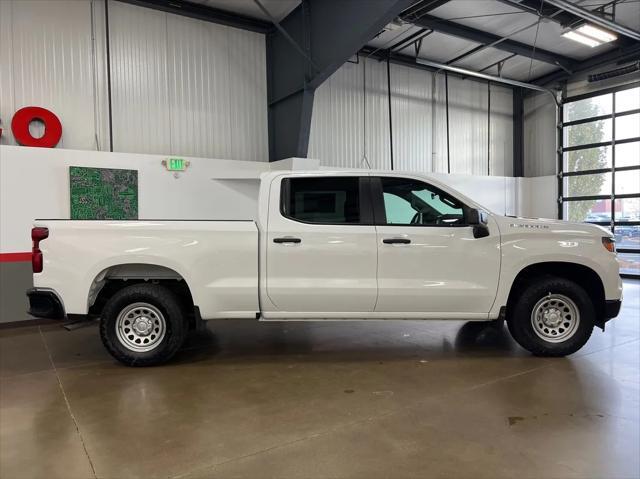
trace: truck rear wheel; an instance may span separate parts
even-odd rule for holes
[[[595,320],[595,310],[592,302],[585,290],[574,282],[560,277],[547,276],[533,279],[531,284],[522,289],[507,314],[507,324],[514,339],[523,347],[535,355],[555,357],[569,355],[579,350],[589,339],[593,329]]]
[[[150,284],[137,284],[120,289],[109,299],[103,310],[100,325],[100,333],[103,344],[112,356],[119,361],[129,366],[150,366],[162,363],[170,359],[183,344],[188,328],[179,301],[171,291],[163,286]]]

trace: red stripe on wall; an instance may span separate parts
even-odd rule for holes
[[[15,253],[0,253],[0,262],[31,262],[32,252],[17,252]]]

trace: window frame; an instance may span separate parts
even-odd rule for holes
[[[369,178],[365,176],[355,175],[311,175],[297,176],[296,175],[283,177],[280,182],[280,197],[279,212],[282,217],[298,223],[319,226],[374,226],[369,183]],[[359,205],[360,221],[356,223],[317,222],[311,221],[307,221],[291,216],[287,210],[290,201],[291,185],[291,181],[306,179],[337,179],[350,178],[355,179],[358,183]]]
[[[615,201],[621,199],[640,198],[640,193],[622,194],[616,194],[616,173],[619,172],[640,170],[640,157],[637,164],[616,167],[616,145],[631,143],[640,143],[640,137],[616,139],[616,118],[640,113],[640,109],[634,109],[620,112],[616,112],[616,93],[640,87],[640,80],[628,84],[570,97],[564,99],[560,108],[560,123],[558,127],[559,142],[561,146],[558,150],[558,189],[561,193],[559,198],[558,217],[564,219],[565,206],[568,202],[591,200],[610,200],[611,217],[609,221],[589,222],[587,223],[609,227],[615,236],[616,227],[640,225],[640,220],[628,221],[615,220]],[[598,147],[611,147],[611,166],[606,168],[564,172],[564,156],[567,152],[583,150]],[[601,142],[564,147],[566,128],[574,126],[608,119],[612,120],[611,140]],[[610,194],[605,194],[585,196],[568,196],[564,181],[565,177],[580,176],[599,173],[611,173],[611,189]],[[564,122],[564,108],[565,104],[611,94],[611,113],[571,121]],[[620,253],[640,254],[640,247],[638,248],[620,248],[616,250]],[[640,278],[640,275],[632,273],[622,273],[621,276],[625,277]]]
[[[470,207],[460,199],[450,193],[445,191],[426,181],[419,179],[409,177],[393,176],[386,176],[370,176],[371,195],[373,204],[373,214],[375,226],[401,227],[446,228],[450,228],[471,227],[468,223],[469,213]],[[438,194],[452,198],[460,204],[463,212],[463,223],[447,224],[389,224],[386,220],[386,209],[384,201],[384,193],[382,183],[383,178],[395,179],[415,182],[425,184],[429,189]]]

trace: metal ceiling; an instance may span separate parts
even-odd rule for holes
[[[607,59],[608,54],[626,58],[640,57],[640,43],[620,35],[618,41],[592,48],[562,37],[566,25],[581,20],[577,15],[554,6],[545,0],[416,0],[415,4],[402,15],[404,22],[398,27],[383,30],[367,44],[370,49],[384,51],[396,45],[394,52],[411,57],[438,62],[520,81],[556,80],[585,65],[598,65]],[[640,32],[640,0],[569,0],[584,10],[593,11],[605,5],[604,13],[611,14],[615,8],[614,21],[627,28]],[[269,19],[252,0],[189,0],[193,4],[221,12],[226,12],[268,23]],[[275,20],[280,21],[300,4],[301,0],[260,0]],[[133,2],[162,3],[170,0],[124,0]],[[412,40],[422,38],[419,56]],[[172,0],[171,5],[189,4],[180,0]],[[407,44],[400,44],[406,38]]]

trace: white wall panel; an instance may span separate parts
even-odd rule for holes
[[[449,121],[451,173],[481,175],[487,175],[488,167],[488,95],[487,84],[469,80],[464,80],[458,77],[449,75]]]
[[[316,91],[308,157],[318,158],[323,166],[352,167],[365,167],[361,160],[363,156],[363,63],[367,64],[366,154],[373,168],[389,168],[390,164],[386,63],[361,59],[359,64],[347,63]],[[487,175],[489,154],[491,154],[491,175],[512,176],[513,134],[511,89],[492,85],[492,104],[490,117],[488,110],[488,83],[456,77],[449,75],[449,136],[451,173],[478,175]],[[394,168],[398,170],[449,173],[447,149],[446,82],[444,75],[391,64],[391,103],[394,150]]]
[[[446,76],[443,74],[434,74],[432,86],[433,95],[432,102],[432,158],[433,172],[440,173],[448,173],[448,151],[447,128],[446,99]]]
[[[40,106],[52,110],[61,120],[64,132],[58,147],[84,149],[96,149],[95,101],[94,90],[91,19],[91,3],[71,0],[51,0],[46,2],[34,0],[1,0],[0,5],[0,71],[0,115],[3,131],[2,144],[16,144],[10,132],[10,120],[17,109],[27,106]],[[43,128],[34,123],[32,127],[32,134],[38,136],[42,134]]]
[[[267,134],[266,65],[264,35],[169,14],[109,0],[113,132],[115,151],[202,156],[266,161],[268,153]],[[10,132],[10,121],[15,111],[24,106],[33,105],[48,108],[59,116],[63,125],[61,148],[109,150],[109,127],[107,94],[105,0],[0,0],[0,126],[3,130],[2,144],[16,144]],[[31,129],[36,136],[42,132],[42,126],[34,122]]]
[[[525,176],[541,176],[554,175],[557,169],[555,148],[556,140],[556,130],[555,105],[552,97],[545,93],[538,93],[525,98],[524,105],[524,158]]]
[[[513,176],[513,96],[512,89],[492,84],[490,93],[491,103],[490,142],[490,174],[500,176]]]
[[[172,119],[169,104],[169,92],[167,58],[167,14],[119,2],[109,1],[110,23],[111,79],[114,151],[139,153],[178,154],[172,149],[171,140]]]
[[[361,58],[358,64],[346,63],[328,80],[317,89],[315,97],[308,157],[319,159],[322,166],[332,166],[344,168],[367,167],[362,158],[365,154],[372,168],[386,169],[390,167],[390,158],[386,64]],[[363,91],[364,73],[366,67],[366,95]],[[365,121],[364,101],[366,96],[366,123]],[[366,145],[362,142],[366,132]]]
[[[110,22],[112,65],[112,87],[114,126],[114,149],[120,151],[143,152],[267,161],[266,67],[263,35],[237,30],[233,28],[110,1]]]
[[[393,135],[394,151],[394,168],[399,170],[428,172],[432,170],[432,73],[403,66],[391,65]]]

